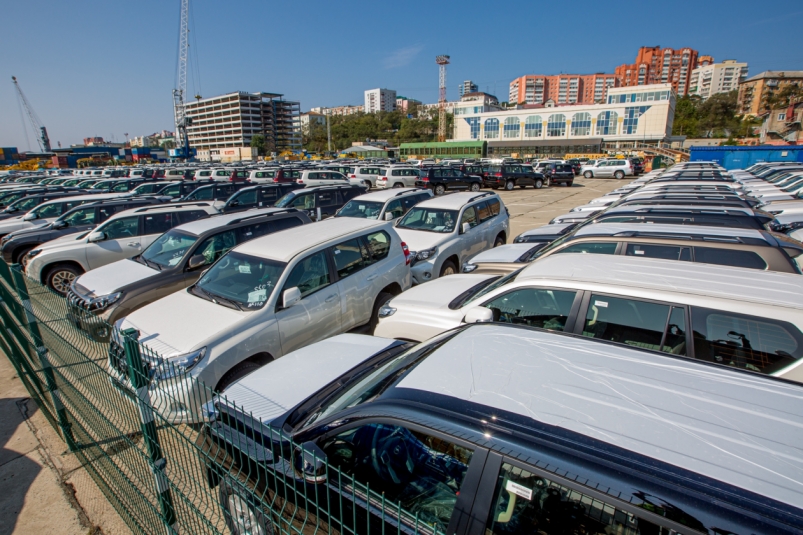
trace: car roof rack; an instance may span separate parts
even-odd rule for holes
[[[477,199],[490,196],[494,196],[497,195],[493,192],[483,192],[469,199],[469,203]]]
[[[211,204],[207,202],[188,202],[184,203],[158,204],[147,206],[134,210],[135,213],[139,213],[144,212],[151,210],[169,208],[183,207],[202,206],[211,206]]]
[[[394,197],[397,197],[402,195],[415,193],[418,192],[429,191],[425,188],[413,188],[412,190],[406,191],[402,191],[395,194]]]
[[[229,226],[241,223],[242,222],[263,217],[273,217],[279,215],[283,215],[291,213],[296,213],[300,211],[294,208],[286,208],[288,209],[278,210],[274,212],[250,215],[235,219],[227,223],[226,225]]]

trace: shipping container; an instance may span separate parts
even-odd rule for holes
[[[803,146],[785,146],[764,145],[760,146],[702,146],[690,148],[690,161],[713,161],[727,169],[744,169],[754,164],[764,162],[783,162],[790,161],[803,162]]]

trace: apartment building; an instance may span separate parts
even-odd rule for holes
[[[417,100],[402,96],[398,96],[396,99],[396,110],[407,113],[413,109],[422,105],[422,101]]]
[[[288,150],[300,150],[302,146],[299,115],[301,103],[283,100],[283,95],[263,92],[252,93],[244,92],[235,92],[187,103],[185,107],[186,115],[191,121],[188,131],[189,146],[198,149],[217,149],[239,147],[249,147],[253,135],[260,134],[264,136],[270,152],[280,152]]]
[[[656,47],[640,47],[634,64],[623,64],[615,69],[615,74],[621,86],[625,87],[663,83],[671,83],[674,91],[680,96],[688,95],[692,71],[699,66],[699,60],[703,59],[706,65],[714,62],[712,56],[699,56],[698,51],[688,48],[675,49]]]
[[[326,115],[310,111],[310,112],[301,113],[299,117],[300,122],[300,126],[302,133],[307,134],[309,133],[311,125],[326,125]]]
[[[747,78],[748,68],[747,63],[739,63],[734,60],[725,60],[721,63],[709,63],[699,66],[692,71],[689,86],[689,94],[699,96],[706,99],[715,94],[721,93],[725,93],[738,89],[740,83],[744,82]]]
[[[466,94],[475,93],[479,91],[479,86],[470,80],[465,80],[459,87],[459,96],[462,97]]]
[[[555,105],[572,104],[592,104],[605,101],[608,89],[619,86],[616,76],[612,74],[597,73],[588,75],[574,75],[570,74],[550,75],[527,75],[517,78],[510,83],[509,94],[509,104],[513,105],[521,103],[530,104],[546,104],[550,102]]]
[[[397,95],[395,90],[376,88],[377,89],[366,90],[364,93],[364,109],[365,113],[375,113],[381,111],[394,111],[396,108],[396,103]]]
[[[787,86],[792,85],[803,87],[803,71],[765,71],[747,79],[739,85],[738,103],[740,114],[758,115],[769,111],[768,104],[773,105],[768,100],[772,95]]]
[[[364,105],[345,105],[330,108],[324,107],[317,107],[311,108],[310,112],[333,116],[340,115],[342,116],[351,115],[364,112]]]

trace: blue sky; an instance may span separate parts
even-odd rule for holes
[[[277,92],[301,103],[302,108],[362,103],[364,89],[379,87],[395,88],[399,94],[435,103],[438,93],[437,54],[451,54],[448,76],[448,99],[456,99],[458,83],[469,78],[505,101],[510,80],[524,74],[613,72],[616,65],[633,61],[639,46],[692,47],[719,60],[732,58],[749,63],[751,75],[766,70],[803,70],[799,31],[803,24],[803,4],[798,0],[774,0],[765,4],[744,0],[680,0],[670,3],[623,1],[509,2],[446,2],[316,1],[270,2],[263,0],[192,0],[190,93],[207,97],[236,90]],[[83,137],[96,135],[123,141],[125,131],[133,137],[172,127],[171,91],[175,82],[179,0],[5,0],[0,18],[0,146],[37,149],[31,131],[26,142],[11,76],[15,75],[48,131],[53,145],[79,143]]]

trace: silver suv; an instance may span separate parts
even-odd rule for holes
[[[418,188],[405,188],[377,191],[358,196],[351,200],[336,212],[335,217],[352,217],[383,220],[391,221],[403,216],[414,206],[419,203],[432,198],[433,194],[431,190]]]

